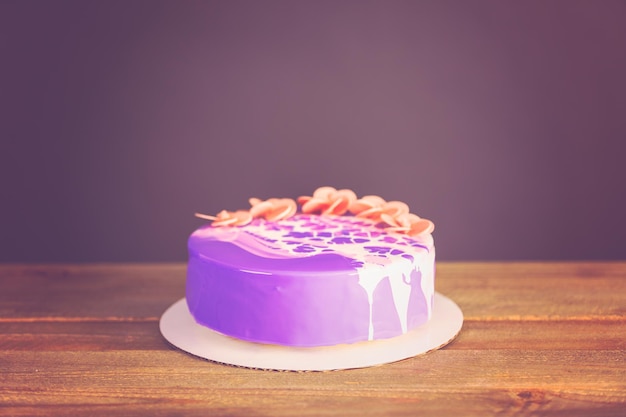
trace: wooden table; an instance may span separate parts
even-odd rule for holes
[[[20,416],[209,415],[279,416],[286,415],[368,415],[473,416],[499,415],[626,416],[626,262],[610,263],[437,263],[437,290],[455,300],[466,316],[459,338],[441,350],[384,366],[346,371],[297,373],[254,370],[213,363],[185,353],[167,343],[159,332],[159,318],[166,308],[184,295],[185,264],[36,265],[0,265],[0,415]]]

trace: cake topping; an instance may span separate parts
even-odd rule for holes
[[[343,215],[347,212],[351,204],[357,200],[357,196],[353,191],[348,189],[336,190],[335,188],[326,186],[316,189],[312,196],[302,196],[298,198],[298,203],[302,204],[302,212],[306,214],[316,213],[325,214]]]
[[[349,212],[356,217],[368,219],[383,227],[385,231],[405,234],[411,236],[418,236],[432,233],[434,229],[433,221],[421,218],[415,214],[411,213],[407,204],[399,201],[386,201],[381,197],[373,195],[364,196],[359,199],[353,191],[348,189],[338,190],[332,187],[326,186],[315,190],[312,196],[302,196],[297,199],[303,214],[335,215],[340,216]],[[223,210],[214,216],[199,213],[195,213],[196,217],[213,221],[211,226],[244,226],[256,218],[264,218],[271,222],[287,219],[297,213],[297,204],[293,199],[285,198],[273,198],[266,200],[255,198],[249,198],[251,207],[248,211],[240,210],[232,212]]]
[[[205,219],[213,221],[212,226],[244,226],[252,221],[253,217],[249,211],[240,210],[233,212],[223,210],[216,215],[218,216],[212,216],[204,214],[199,213],[195,213],[196,217]]]
[[[252,217],[257,218],[261,217],[271,221],[277,221],[289,218],[297,212],[297,204],[293,199],[285,198],[272,198],[264,201],[257,198],[250,198],[249,201],[252,206],[250,210]]]

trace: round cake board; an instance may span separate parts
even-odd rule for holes
[[[398,361],[441,348],[454,339],[461,329],[463,321],[462,311],[453,301],[439,293],[435,293],[433,313],[428,323],[395,338],[335,346],[319,347],[292,347],[254,343],[229,337],[197,324],[189,312],[185,298],[176,302],[165,311],[160,320],[160,331],[169,342],[180,349],[194,355],[213,361],[243,367],[272,370],[291,371],[323,371],[362,368]]]

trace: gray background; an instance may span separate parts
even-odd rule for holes
[[[5,1],[0,3],[0,262],[185,261],[187,235],[202,223],[192,213],[247,208],[247,197],[298,197],[324,184],[408,202],[416,214],[433,219],[439,260],[625,259],[626,169],[622,161],[626,145],[626,1],[168,1]]]

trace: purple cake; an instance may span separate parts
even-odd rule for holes
[[[339,203],[343,190],[335,191],[328,203],[320,206],[309,204],[316,196],[298,199],[303,203],[302,212],[294,214],[295,201],[287,211],[279,203],[285,201],[273,199],[270,210],[255,210],[255,205],[268,203],[253,198],[251,212],[221,213],[216,217],[204,216],[215,220],[213,225],[206,225],[193,232],[188,241],[189,257],[186,291],[187,303],[191,314],[198,323],[220,333],[247,341],[301,347],[326,346],[369,341],[399,336],[428,321],[433,308],[435,251],[431,234],[433,223],[411,214],[410,221],[406,220],[407,210],[395,211],[396,204],[351,197]]]

